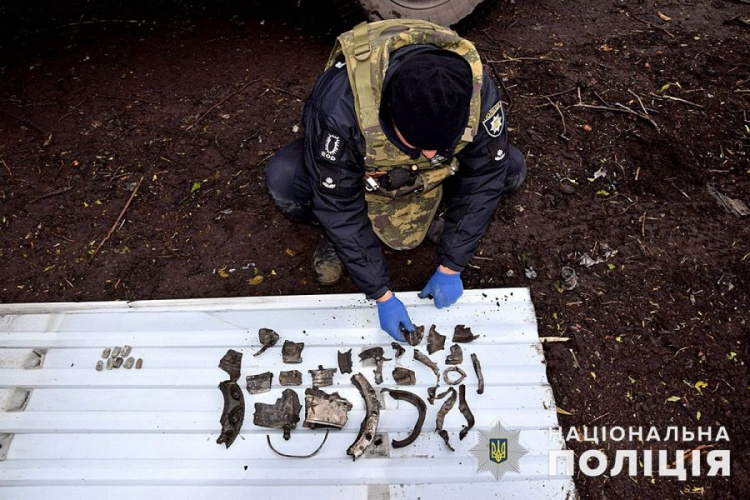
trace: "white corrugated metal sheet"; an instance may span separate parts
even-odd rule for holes
[[[337,391],[354,404],[345,428],[332,432],[321,452],[311,459],[287,459],[274,454],[265,443],[270,433],[276,447],[287,453],[304,454],[316,449],[324,433],[299,427],[285,443],[278,432],[252,425],[253,402],[273,403],[283,390],[277,383],[279,369],[297,369],[303,372],[303,386],[295,388],[304,405],[304,388],[312,385],[308,369],[337,366],[337,351],[352,348],[355,373],[362,370],[374,387],[396,387],[390,372],[398,365],[417,371],[417,386],[403,388],[426,398],[426,389],[434,384],[435,376],[427,367],[413,360],[411,346],[401,359],[385,362],[383,385],[375,386],[371,366],[361,366],[356,355],[365,347],[381,344],[391,358],[390,338],[378,328],[375,307],[359,295],[341,295],[97,303],[0,305],[0,434],[5,434],[0,453],[0,498],[28,499],[53,498],[89,499],[100,498],[223,498],[366,499],[409,498],[567,498],[575,493],[571,477],[548,474],[548,454],[564,445],[549,438],[548,429],[557,426],[555,402],[547,381],[533,307],[527,289],[468,290],[458,306],[439,311],[412,293],[399,293],[416,324],[434,325],[447,336],[446,349],[430,356],[443,369],[455,324],[465,324],[482,337],[469,344],[463,344],[468,400],[477,424],[462,442],[457,435],[465,422],[456,405],[444,421],[456,451],[451,453],[434,431],[436,413],[442,401],[430,406],[421,436],[408,448],[379,447],[383,456],[366,456],[353,463],[345,451],[355,438],[364,414],[364,402],[346,374],[337,373],[327,392]],[[216,366],[228,348],[243,351],[241,387],[246,375],[274,371],[274,388],[266,394],[245,395],[246,415],[240,438],[228,449],[216,443],[223,400],[217,385],[228,376]],[[489,472],[478,473],[474,456],[468,452],[478,441],[477,429],[489,429],[499,419],[508,430],[521,430],[520,442],[529,452],[520,459],[520,473],[508,472],[498,483]],[[379,431],[389,439],[406,437],[417,419],[413,406],[384,396]],[[134,357],[144,358],[143,370],[94,370],[104,347],[132,345]],[[279,351],[284,340],[305,342],[302,365],[283,365]],[[251,356],[259,347],[257,331],[262,327],[276,329],[282,340],[260,357]],[[476,352],[484,368],[485,392],[479,396],[469,354]]]

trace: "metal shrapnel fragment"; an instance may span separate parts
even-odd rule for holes
[[[404,335],[409,345],[414,346],[418,345],[422,340],[424,335],[424,331],[425,327],[423,326],[415,326],[415,329],[412,331],[407,331],[409,330],[404,331]]]
[[[397,342],[392,342],[391,345],[395,351],[395,356],[397,359],[399,358],[406,352],[404,348]]]
[[[111,348],[107,347],[108,348],[104,348],[102,354],[101,358],[105,359],[109,358],[111,353]]]
[[[446,445],[451,451],[455,451],[451,445],[450,445],[448,432],[443,429],[445,416],[453,407],[457,398],[457,393],[455,389],[451,387],[444,394],[451,393],[448,398],[443,404],[437,414],[436,421],[436,430],[444,441]]]
[[[122,365],[124,361],[122,357],[118,357],[114,359],[113,367],[116,369],[120,368]]]
[[[322,442],[314,451],[308,454],[304,455],[298,455],[286,454],[279,451],[275,449],[271,442],[270,435],[267,435],[267,442],[270,449],[275,453],[280,456],[287,458],[299,458],[303,459],[306,458],[310,458],[314,456],[321,450],[323,446],[326,442],[329,434],[330,429],[327,429]]]
[[[142,358],[138,358],[136,361],[135,368],[137,369],[141,369],[143,365],[143,360]]]
[[[415,385],[416,383],[415,371],[401,367],[396,367],[392,373],[394,380],[398,385]]]
[[[473,335],[471,328],[467,327],[464,325],[457,325],[455,328],[453,337],[452,341],[460,343],[467,343],[477,339],[480,335]]]
[[[324,368],[320,364],[317,370],[308,370],[312,376],[313,382],[313,387],[316,388],[329,386],[333,384],[333,376],[337,370],[336,368]]]
[[[446,336],[441,334],[436,330],[436,326],[432,325],[428,333],[427,350],[430,355],[440,350],[444,349],[444,345],[446,340]]]
[[[461,383],[466,377],[466,373],[460,368],[456,366],[450,366],[444,371],[443,378],[445,382],[449,385],[456,385]],[[457,380],[453,381],[448,377],[451,372],[457,372],[461,376]]]
[[[270,391],[272,383],[273,373],[271,372],[267,372],[259,374],[247,376],[246,379],[247,389],[250,394],[257,394]]]
[[[108,370],[112,370],[114,367],[114,359],[110,358],[108,358],[106,362],[106,369]]]
[[[440,370],[436,364],[426,355],[417,349],[414,349],[414,359],[424,364],[430,368],[436,376],[437,380],[437,384],[439,385],[440,375]]]
[[[574,269],[568,266],[566,266],[561,269],[561,281],[563,289],[569,291],[574,289],[577,285],[577,276]]]
[[[461,347],[457,344],[455,344],[450,347],[450,354],[446,358],[446,364],[451,365],[460,365],[463,361],[463,353]]]
[[[466,400],[466,386],[462,383],[459,388],[459,410],[467,421],[467,425],[462,427],[462,429],[459,433],[459,439],[462,440],[464,439],[471,428],[473,428],[475,421],[473,414],[470,409]]]
[[[440,385],[436,385],[436,386],[428,388],[427,393],[428,391],[428,401],[431,405],[435,403],[434,402],[436,398],[436,392]]]
[[[484,391],[484,380],[481,365],[477,356],[475,353],[472,353],[471,356],[473,366],[478,379],[478,384],[477,393],[481,395]]]
[[[121,347],[120,346],[116,346],[111,350],[110,357],[114,359],[115,359],[119,356],[120,356],[121,351]]]
[[[218,366],[229,375],[230,379],[231,380],[236,382],[239,378],[241,369],[242,353],[231,349],[229,349],[222,358]],[[137,363],[135,368],[139,369]],[[140,357],[138,361],[142,361]]]
[[[232,380],[226,380],[218,384],[224,399],[224,406],[220,420],[222,427],[221,433],[217,440],[218,444],[225,444],[226,448],[229,448],[239,434],[241,428],[244,420],[245,411],[244,398],[241,390],[238,384]]]
[[[135,359],[132,357],[128,357],[123,366],[126,369],[131,369],[133,366],[135,362]]]
[[[121,357],[126,358],[130,355],[132,349],[131,346],[127,345],[124,345],[122,349],[120,355]]]
[[[426,415],[426,405],[420,397],[410,392],[401,390],[396,390],[382,389],[382,392],[387,392],[393,399],[405,401],[415,406],[418,411],[418,418],[414,428],[407,438],[400,440],[392,439],[391,444],[394,449],[405,447],[412,443],[420,434]]]
[[[309,388],[305,392],[305,419],[303,426],[310,429],[325,428],[333,428],[340,429],[346,424],[348,417],[348,413],[352,408],[352,404],[347,400],[336,393],[329,394],[319,389]]]
[[[301,353],[304,348],[304,343],[298,343],[290,341],[285,341],[282,348],[282,357],[284,363],[301,363],[302,361]]]
[[[361,423],[358,435],[354,442],[347,450],[347,455],[350,455],[355,460],[361,456],[372,442],[376,434],[377,428],[379,422],[380,406],[376,393],[365,377],[360,372],[351,377],[351,381],[358,389],[365,402],[365,417]]]
[[[288,371],[280,371],[279,377],[279,381],[280,385],[285,386],[298,386],[302,384],[302,373],[297,370],[292,370]]]
[[[258,426],[284,430],[283,431],[284,440],[289,440],[291,430],[296,429],[300,416],[301,405],[298,397],[295,391],[290,389],[286,389],[282,392],[282,396],[276,400],[275,404],[255,403],[254,424]]]
[[[347,374],[351,373],[352,369],[352,350],[350,349],[344,352],[338,351],[338,363],[339,369],[342,374]]]
[[[378,346],[367,349],[361,352],[359,355],[361,361],[374,360],[376,365],[376,370],[374,371],[376,384],[380,384],[383,382],[382,369],[384,360],[389,362],[390,358],[384,358],[384,349]]]
[[[266,328],[261,328],[258,333],[259,340],[262,346],[260,350],[253,355],[258,356],[264,352],[270,347],[274,346],[279,340],[279,336],[274,330]]]
[[[96,364],[96,370],[98,371],[102,371],[104,368],[104,363],[102,360],[98,360]]]

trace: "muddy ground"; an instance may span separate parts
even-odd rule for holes
[[[511,138],[527,156],[531,171],[522,193],[502,202],[470,268],[463,274],[466,287],[531,287],[542,336],[566,337],[567,341],[545,344],[548,372],[565,426],[650,426],[727,427],[731,442],[641,443],[636,447],[674,450],[713,444],[732,453],[732,476],[681,481],[664,477],[589,477],[577,472],[575,480],[582,498],[749,498],[750,403],[747,371],[750,249],[749,220],[724,211],[707,187],[750,204],[750,163],[748,159],[750,79],[749,6],[737,1],[680,1],[521,0],[494,4],[461,30],[495,66],[511,95]],[[8,302],[118,300],[357,292],[349,279],[327,290],[315,286],[309,261],[320,236],[315,228],[291,223],[276,211],[264,188],[262,166],[278,147],[298,136],[303,103],[325,63],[336,27],[328,13],[312,21],[284,6],[272,10],[222,2],[220,8],[168,3],[166,8],[79,6],[80,10],[30,16],[21,9],[6,12],[0,58],[0,301]],[[426,244],[412,252],[387,253],[396,290],[420,289],[434,268],[434,249]],[[600,444],[568,442],[576,452],[599,448],[610,456],[633,445],[608,441]],[[562,292],[559,283],[560,268],[572,265],[579,276],[577,289]],[[138,192],[108,241],[96,252],[136,188]],[[600,262],[589,267],[580,264],[583,253]],[[527,265],[538,271],[535,281],[524,277]]]

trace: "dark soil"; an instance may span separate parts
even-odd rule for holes
[[[747,366],[750,257],[748,220],[725,212],[707,190],[709,183],[723,194],[750,203],[749,129],[750,35],[735,16],[750,17],[750,7],[735,1],[517,1],[515,5],[501,1],[483,12],[463,34],[477,43],[486,61],[493,61],[513,100],[510,116],[513,141],[526,153],[531,171],[522,193],[503,201],[464,280],[467,288],[530,286],[537,310],[540,335],[568,337],[570,341],[546,344],[548,373],[565,426],[656,426],[664,435],[668,426],[726,426],[731,441],[715,444],[732,452],[732,476],[681,481],[668,477],[574,476],[582,498],[749,498],[750,404]],[[324,290],[315,285],[309,262],[320,235],[313,227],[293,224],[278,213],[265,191],[261,165],[281,146],[304,132],[298,129],[303,103],[324,65],[332,42],[330,23],[310,22],[289,10],[213,9],[175,4],[165,10],[60,12],[35,24],[33,16],[13,16],[0,51],[0,301],[7,302],[118,300],[357,292],[350,280]],[[434,270],[434,249],[426,244],[414,251],[387,254],[396,290],[419,290]],[[599,447],[610,457],[633,444],[608,441],[600,444],[568,442],[577,453]],[[140,178],[144,180],[120,224],[89,265],[89,260],[120,214]],[[571,264],[579,276],[577,289],[563,292],[559,287],[560,268]],[[711,443],[646,442],[636,447],[675,450]],[[618,254],[588,268],[580,264],[582,253],[602,260],[608,248]],[[653,122],[633,114],[577,106],[582,104],[648,113]],[[530,264],[539,274],[532,282],[523,273]]]

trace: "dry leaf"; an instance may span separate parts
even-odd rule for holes
[[[657,11],[657,13],[658,17],[664,21],[668,22],[671,21],[671,18],[660,11]]]
[[[248,281],[249,285],[256,286],[262,283],[264,279],[263,275],[258,275],[253,278],[249,280]]]

